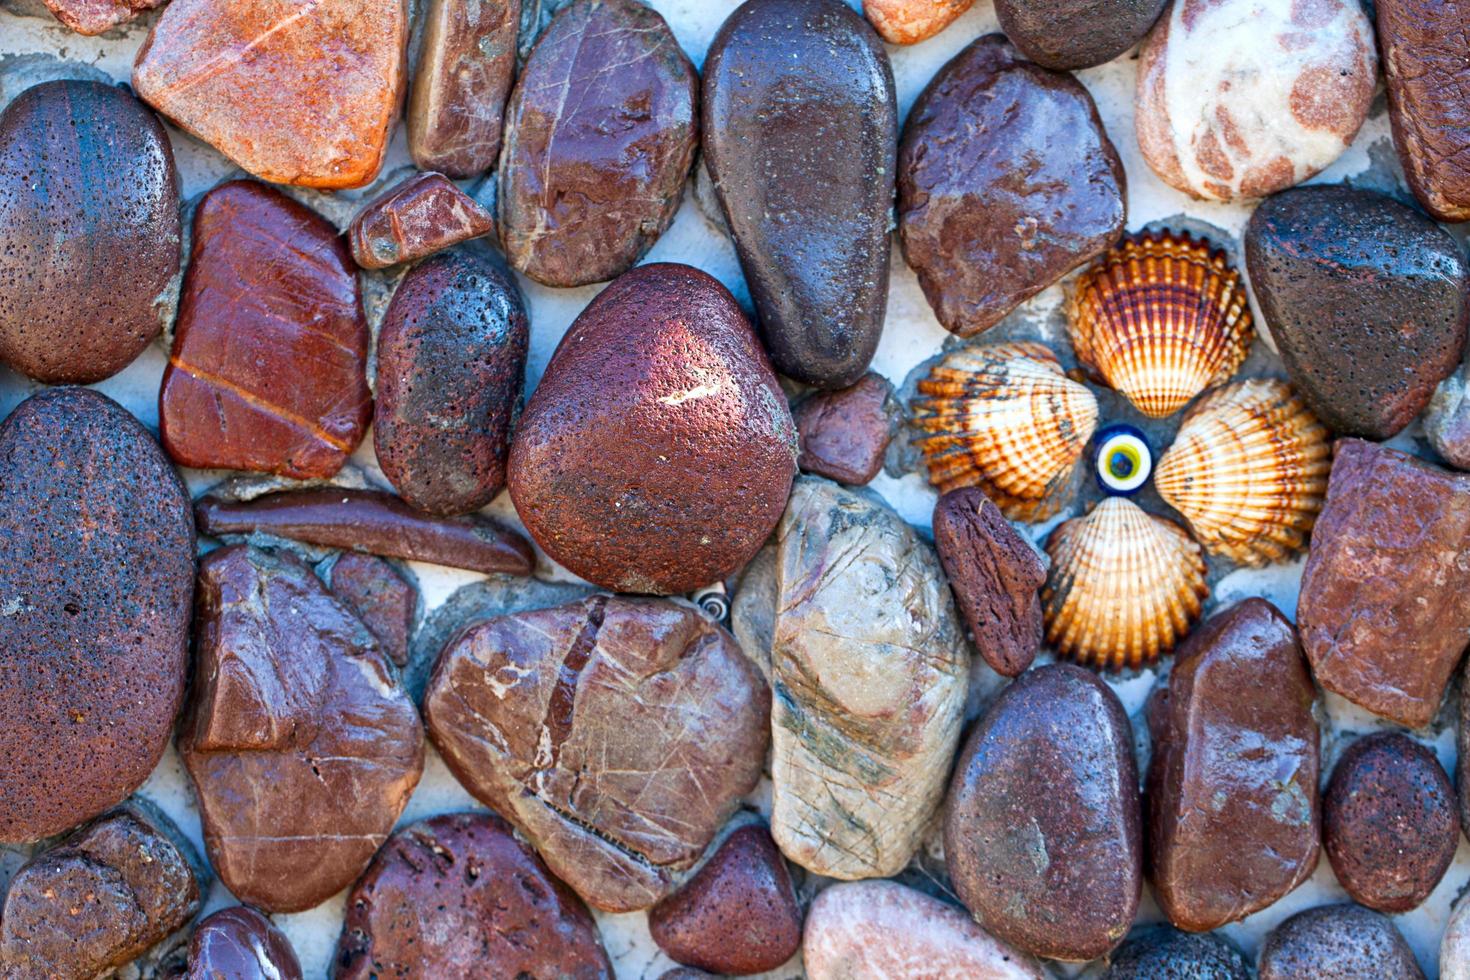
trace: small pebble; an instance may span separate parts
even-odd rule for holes
[[[363,269],[378,269],[423,258],[460,242],[486,235],[494,231],[494,217],[441,173],[420,173],[388,189],[365,205],[353,218],[346,232],[353,258]]]
[[[890,411],[893,395],[891,385],[880,375],[868,373],[853,387],[831,392],[816,392],[798,403],[793,410],[800,446],[798,465],[801,470],[852,485],[866,485],[881,471],[894,426]]]

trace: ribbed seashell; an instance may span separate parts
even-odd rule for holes
[[[1047,639],[1063,656],[1090,666],[1111,669],[1137,667],[1154,661],[1172,649],[1199,617],[1208,591],[1201,547],[1173,522],[1149,515],[1126,497],[1106,497],[1086,516],[1066,521],[1055,529],[1046,543],[1051,565],[1042,596]]]
[[[1012,342],[959,348],[944,358],[918,386],[919,395],[912,402],[915,427],[922,433],[916,440],[925,457],[931,482],[943,492],[961,486],[979,486],[1010,519],[1034,521],[1054,515],[1068,500],[1076,482],[1077,464],[1097,423],[1098,408],[1095,396],[1085,386],[1066,378],[1054,354],[1040,343]]]
[[[1143,414],[1158,419],[1174,413],[1205,389],[1228,380],[1245,360],[1253,338],[1250,309],[1240,274],[1210,242],[1182,233],[1163,231],[1128,236],[1080,279],[1072,293],[1068,310],[1070,335],[1079,361],[1092,373],[1127,397]]]
[[[1182,514],[1205,549],[1245,565],[1258,566],[1285,558],[1302,547],[1324,502],[1331,465],[1330,434],[1283,380],[1253,380],[1234,383],[1206,394],[1187,414],[1174,442],[1155,469],[1155,485],[1162,498]]]

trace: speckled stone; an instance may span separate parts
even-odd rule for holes
[[[799,436],[800,453],[797,466],[803,471],[852,485],[866,485],[881,471],[894,428],[891,385],[880,374],[868,373],[854,386],[836,391],[813,393],[792,409]]]
[[[214,912],[197,925],[190,941],[184,980],[302,980],[302,971],[295,952],[288,939],[261,913],[246,906],[234,906]]]
[[[996,0],[995,7],[1002,31],[1028,57],[1042,66],[1056,70],[1075,70],[1105,63],[1126,53],[1144,38],[1166,5],[1168,0]]]
[[[1101,980],[1252,980],[1253,972],[1242,954],[1218,935],[1184,933],[1168,926],[1154,926],[1133,934],[1114,954]]]
[[[1387,917],[1356,905],[1333,905],[1314,908],[1296,914],[1284,921],[1268,934],[1258,957],[1258,980],[1425,980],[1408,944]]]
[[[378,269],[423,258],[460,242],[486,235],[494,231],[494,220],[491,214],[441,173],[424,173],[415,175],[388,189],[364,206],[351,221],[347,233],[354,261],[364,269]]]
[[[166,0],[45,0],[46,5],[59,21],[72,30],[82,35],[93,36],[102,34],[114,28],[131,22],[145,12],[161,5]]]
[[[1440,980],[1470,980],[1470,903],[1461,898],[1454,906],[1440,943],[1439,958]]]
[[[363,622],[378,640],[391,660],[401,668],[407,663],[409,645],[418,604],[418,590],[386,561],[372,555],[350,552],[340,556],[331,568],[330,586],[332,593],[346,604]]]
[[[893,44],[914,44],[932,37],[942,31],[972,6],[974,0],[863,0],[862,7],[864,15],[883,40]]]
[[[494,167],[499,154],[504,110],[514,77],[522,6],[522,0],[430,0],[422,17],[422,45],[407,105],[406,122],[409,152],[421,170],[437,171],[454,178],[471,178]]]

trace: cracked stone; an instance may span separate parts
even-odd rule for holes
[[[346,232],[355,263],[365,269],[380,269],[426,257],[461,242],[487,235],[494,231],[494,218],[479,204],[441,173],[422,173],[413,176],[389,188],[365,205],[353,218]]]

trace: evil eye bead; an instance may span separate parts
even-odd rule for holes
[[[1110,495],[1125,496],[1134,494],[1146,483],[1153,469],[1153,459],[1151,451],[1141,432],[1131,426],[1115,425],[1102,430],[1097,437],[1094,461],[1097,480],[1102,490]]]

